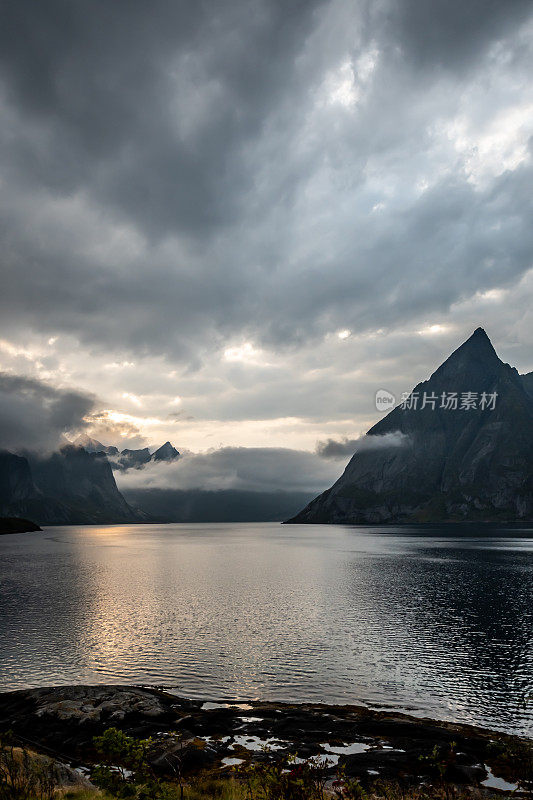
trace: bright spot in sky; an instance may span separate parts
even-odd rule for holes
[[[58,338],[57,336],[53,336],[48,339],[48,344],[49,346],[53,346],[57,340]]]
[[[170,402],[171,405],[177,405],[181,404],[182,401],[180,396],[175,396]]]
[[[351,334],[351,331],[348,329],[344,329],[339,331],[338,331],[337,335],[339,339],[344,340],[348,338]]]
[[[331,86],[330,102],[334,103],[338,103],[346,107],[348,107],[355,104],[359,98],[359,90],[355,83],[355,79],[353,67],[351,61],[347,61],[341,67]]]
[[[134,425],[138,427],[151,427],[163,425],[163,421],[157,418],[149,417],[137,417],[130,414],[120,412],[108,409],[104,409],[101,414],[100,419],[105,422],[109,420],[118,423],[125,423]]]
[[[22,356],[30,360],[34,360],[36,358],[37,354],[26,348],[18,346],[12,343],[7,340],[2,339],[0,342],[0,350],[5,353],[9,356],[14,357]]]
[[[135,366],[135,363],[130,361],[123,361],[121,362],[116,362],[106,363],[104,366],[105,369],[110,370],[118,370],[133,367]]]
[[[142,402],[136,395],[126,392],[122,393],[122,398],[128,400],[139,407],[142,406]]]
[[[258,363],[259,351],[255,349],[249,341],[239,346],[229,348],[224,351],[224,357],[226,361],[235,362],[241,362]]]
[[[506,292],[504,289],[492,289],[486,291],[479,294],[480,299],[494,302],[498,302],[502,301],[505,296]]]
[[[530,156],[528,143],[533,132],[533,103],[520,106],[509,107],[496,113],[485,125],[484,129],[476,130],[467,115],[460,115],[446,126],[447,134],[455,149],[464,159],[464,168],[470,182],[478,185],[488,178],[500,175],[507,170],[515,170],[521,163],[529,160]]]
[[[361,54],[355,62],[350,59],[345,60],[338,69],[327,76],[325,83],[326,93],[331,104],[338,104],[348,108],[355,106],[360,101],[363,91],[369,82],[377,64],[379,52],[372,46],[370,49]]]
[[[418,331],[419,335],[433,335],[443,333],[447,331],[447,327],[442,325],[434,324]]]

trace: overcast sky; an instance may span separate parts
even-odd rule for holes
[[[400,393],[424,378],[479,325],[485,327],[500,356],[523,372],[533,370],[533,161],[533,3],[529,0],[377,0],[360,1],[238,0],[191,2],[156,0],[5,0],[0,31],[0,234],[1,238],[0,357],[4,447],[26,446],[84,426],[107,444],[154,447],[169,438],[180,449],[267,447],[314,451],[318,442],[356,438],[378,419],[373,397],[378,387]]]

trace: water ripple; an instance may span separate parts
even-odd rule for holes
[[[264,698],[340,703],[359,702],[525,733],[533,731],[533,542],[528,531],[493,530],[493,536],[457,536],[449,528],[424,531],[402,527],[390,529],[259,524],[73,527],[48,529],[44,536],[25,534],[0,539],[0,685],[4,690],[45,684],[92,683],[158,683],[195,698]]]

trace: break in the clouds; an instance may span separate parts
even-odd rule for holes
[[[524,371],[531,370],[533,267],[532,133],[533,9],[530,0],[378,0],[266,0],[188,3],[171,0],[96,2],[6,0],[0,31],[0,338],[0,369],[54,386],[77,386],[81,395],[99,398],[80,423],[106,442],[136,446],[172,440],[178,448],[283,447],[313,451],[317,441],[355,439],[378,418],[372,398],[379,387],[400,393],[425,377],[479,324],[486,328],[501,355]]]

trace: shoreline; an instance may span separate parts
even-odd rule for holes
[[[302,762],[308,759],[327,759],[327,768],[333,777],[339,770],[367,786],[377,780],[404,781],[410,785],[421,785],[434,778],[436,757],[446,759],[447,779],[458,785],[493,791],[515,789],[520,779],[520,765],[508,754],[533,746],[531,739],[465,724],[448,722],[391,711],[377,711],[363,706],[261,701],[238,702],[191,700],[172,693],[163,687],[126,685],[78,685],[0,692],[0,731],[12,730],[21,744],[75,766],[87,769],[96,764],[92,738],[113,726],[141,740],[152,737],[157,755],[154,763],[159,767],[178,757],[186,775],[208,770],[221,774],[249,763],[291,756]]]

